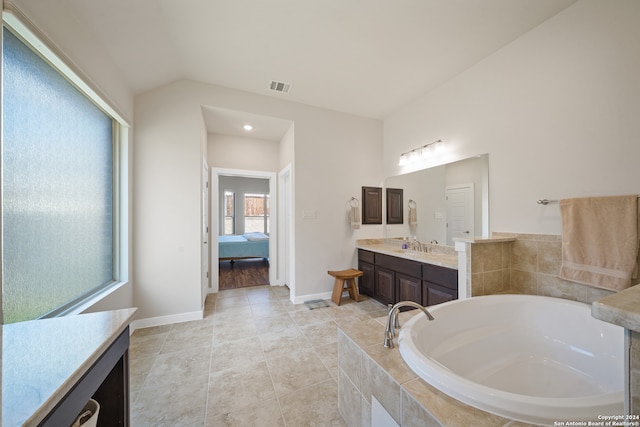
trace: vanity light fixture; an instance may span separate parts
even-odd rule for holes
[[[253,130],[253,126],[249,124],[245,124],[244,126],[243,124],[243,128],[245,131],[249,131]]]
[[[399,165],[402,166],[421,160],[427,159],[433,155],[439,153],[443,150],[444,146],[444,142],[440,139],[433,142],[413,149],[400,155]]]

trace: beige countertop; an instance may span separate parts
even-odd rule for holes
[[[591,309],[592,316],[599,319],[640,333],[640,286],[636,285],[624,290],[600,299],[594,302]]]
[[[453,248],[440,245],[426,245],[430,250],[430,252],[422,252],[406,250],[401,249],[402,241],[397,239],[363,239],[356,242],[356,248],[420,262],[458,270],[458,257]]]
[[[2,426],[25,426],[37,425],[73,387],[129,324],[136,310],[132,308],[105,312],[92,313],[8,324],[2,326]]]
[[[483,243],[492,243],[509,242],[517,240],[514,236],[497,236],[487,237],[477,236],[475,237],[467,237],[453,238],[454,243],[455,242],[472,243],[476,244]]]

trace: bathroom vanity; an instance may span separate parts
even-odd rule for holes
[[[29,321],[3,325],[2,342],[2,426],[70,426],[87,401],[92,398],[100,404],[98,426],[129,426],[129,375],[128,368],[129,324],[136,310],[134,308]]]
[[[457,255],[444,252],[415,252],[404,250],[393,242],[389,243],[383,240],[364,240],[358,242],[358,269],[364,273],[359,280],[359,292],[370,296],[384,304],[393,304],[399,301],[412,301],[425,306],[430,306],[458,298],[458,284]]]

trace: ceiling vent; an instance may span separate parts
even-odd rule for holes
[[[293,84],[271,80],[269,88],[273,91],[277,92],[286,93],[285,94],[290,92],[292,85]]]

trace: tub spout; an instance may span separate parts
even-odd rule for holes
[[[388,306],[388,316],[386,324],[384,341],[383,346],[386,348],[394,348],[393,338],[395,337],[395,329],[400,327],[398,319],[398,309],[405,306],[417,308],[423,311],[429,320],[434,320],[434,318],[425,307],[417,303],[410,301],[401,301],[392,306],[390,303]]]

